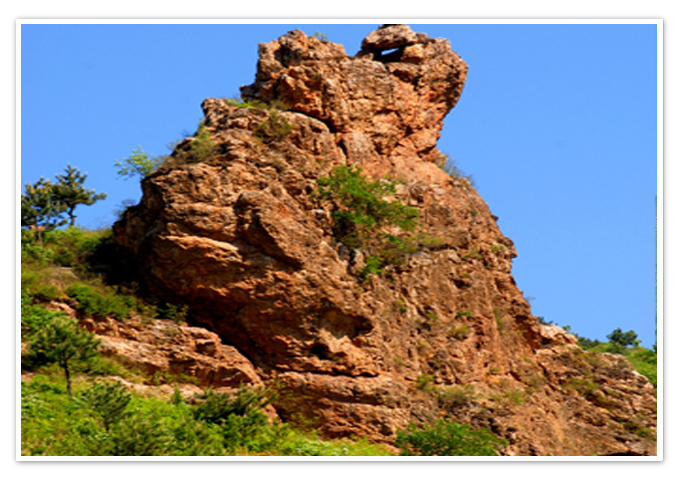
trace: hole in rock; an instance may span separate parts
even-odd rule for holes
[[[383,63],[398,62],[400,61],[403,53],[404,47],[400,47],[396,48],[390,49],[380,51],[377,55],[375,59]]]

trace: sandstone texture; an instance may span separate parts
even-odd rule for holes
[[[281,420],[305,417],[329,437],[357,435],[388,443],[410,422],[425,423],[444,417],[487,428],[508,440],[503,455],[656,455],[656,391],[619,356],[586,353],[576,345],[574,338],[558,327],[540,325],[511,275],[512,259],[518,255],[512,241],[503,235],[488,207],[467,180],[450,176],[438,167],[437,142],[444,118],[461,97],[468,67],[444,39],[432,39],[403,25],[388,25],[368,34],[356,56],[348,56],[342,46],[294,31],[261,46],[255,83],[242,88],[243,104],[212,98],[204,100],[205,126],[218,150],[201,161],[171,161],[143,180],[143,199],[114,226],[115,239],[138,281],[153,294],[190,307],[190,327],[180,327],[177,334],[192,348],[175,350],[131,327],[91,326],[105,338],[105,348],[150,369],[185,371],[220,385],[275,383],[284,392],[274,406]],[[421,234],[438,240],[424,245],[366,281],[358,273],[366,253],[347,247],[335,233],[329,205],[317,197],[317,180],[343,164],[359,166],[373,179],[389,178],[398,182],[395,200],[419,209]],[[145,360],[145,348],[166,349],[165,360]],[[179,159],[196,138],[180,143],[172,157]],[[288,133],[262,128],[266,124],[293,126]],[[284,102],[287,110],[274,110],[275,102]]]

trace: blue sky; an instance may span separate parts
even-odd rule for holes
[[[414,30],[449,39],[452,47],[471,67],[462,98],[447,118],[438,146],[474,178],[478,190],[499,220],[500,229],[515,242],[519,255],[512,270],[519,287],[531,301],[534,314],[571,328],[580,335],[603,340],[615,327],[636,331],[646,347],[653,345],[655,325],[655,197],[657,193],[657,37],[656,24],[506,25],[409,23]],[[380,23],[360,24],[136,25],[91,25],[25,24],[21,26],[21,146],[20,185],[53,176],[70,163],[88,174],[87,187],[108,193],[108,200],[77,209],[78,223],[89,228],[110,227],[122,202],[141,198],[138,181],[118,179],[113,161],[127,157],[139,144],[151,155],[167,154],[166,145],[194,131],[201,116],[200,104],[206,97],[229,97],[254,80],[258,43],[272,40],[297,27],[309,34],[322,31],[332,42],[342,43],[350,56],[358,51],[361,40]]]

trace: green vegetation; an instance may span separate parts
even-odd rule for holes
[[[485,429],[476,430],[468,425],[455,423],[448,420],[439,420],[432,425],[421,427],[411,424],[406,431],[398,431],[395,445],[402,450],[398,455],[405,456],[419,455],[428,456],[498,456],[500,447],[506,444],[506,441],[498,438]]]
[[[348,165],[343,165],[333,169],[329,177],[322,177],[318,179],[319,193],[320,198],[334,201],[338,208],[332,212],[332,217],[339,222],[339,230],[348,231],[362,237],[370,237],[373,230],[385,226],[397,226],[405,230],[410,231],[414,229],[419,215],[417,209],[404,205],[397,201],[386,201],[383,197],[396,194],[396,184],[388,181],[374,181],[365,176],[361,168]]]
[[[186,164],[197,163],[207,161],[215,158],[219,151],[218,145],[213,142],[209,131],[205,125],[204,120],[200,120],[199,124],[196,132],[188,144],[182,148],[175,148],[172,156],[168,157],[167,161],[174,165],[177,164]]]
[[[421,373],[416,381],[416,389],[427,392],[432,392],[434,388],[433,384],[434,378],[432,375]]]
[[[136,179],[143,179],[165,165],[178,165],[203,162],[214,158],[220,152],[218,147],[213,141],[203,119],[201,120],[194,135],[181,142],[173,142],[168,146],[174,152],[170,155],[151,156],[144,152],[141,146],[133,150],[132,154],[121,161],[115,159],[114,166],[117,170],[118,176],[126,180],[131,178]]]
[[[472,176],[464,173],[460,170],[458,166],[456,161],[449,158],[449,156],[437,150],[437,157],[435,163],[438,167],[448,174],[453,178],[461,178],[467,180],[471,187],[475,187],[475,183]]]
[[[449,409],[455,409],[471,403],[476,398],[474,387],[471,385],[461,385],[459,386],[447,387],[442,389],[436,390],[436,397],[439,405],[444,408]]]
[[[281,141],[291,133],[293,129],[293,125],[288,122],[285,117],[278,112],[276,108],[268,108],[269,119],[259,125],[255,132],[255,136],[266,142],[272,142]]]
[[[596,339],[595,340],[581,336],[572,331],[570,325],[564,325],[563,329],[576,337],[578,346],[589,352],[600,353],[608,353],[622,355],[629,361],[633,369],[647,378],[656,389],[657,385],[657,361],[656,342],[651,350],[640,346],[641,341],[637,338],[637,334],[632,330],[623,333],[622,328],[617,328],[607,335],[608,342],[603,342]],[[539,323],[546,325],[553,325],[542,317],[537,317]]]
[[[462,325],[463,326],[453,327],[449,330],[447,334],[448,336],[460,341],[465,340],[470,334],[470,330],[468,326]]]
[[[82,174],[78,169],[68,164],[63,175],[56,175],[57,182],[53,183],[48,179],[41,178],[34,184],[25,184],[25,192],[21,197],[21,228],[27,228],[37,233],[38,242],[42,243],[44,231],[51,231],[67,223],[74,227],[76,217],[74,212],[77,205],[91,205],[97,201],[106,198],[106,193],[97,194],[92,190],[83,188],[83,184],[87,178],[87,174]],[[68,216],[68,220],[63,217],[64,213]]]
[[[178,391],[167,401],[128,392],[120,383],[81,377],[76,383],[74,397],[70,398],[53,371],[48,369],[35,373],[32,379],[21,383],[21,407],[22,455],[77,456],[161,456],[265,455],[342,456],[367,456],[392,455],[386,448],[366,441],[342,440],[324,441],[313,431],[298,430],[280,422],[271,422],[261,409],[268,401],[262,390],[242,388],[232,395],[209,392],[194,402],[188,403]]]
[[[65,291],[66,295],[77,302],[77,310],[85,315],[105,318],[109,316],[119,319],[127,318],[132,310],[135,308],[136,302],[134,297],[117,294],[102,286],[98,292],[93,286],[77,282],[67,287]]]
[[[502,334],[504,334],[507,327],[507,322],[504,320],[502,311],[498,309],[494,309],[493,312],[497,327],[498,331]]]
[[[132,398],[132,396],[124,386],[119,382],[107,382],[97,380],[83,391],[79,399],[81,403],[84,407],[89,409],[98,416],[106,432],[110,434],[111,426],[117,423],[124,418],[125,411]]]
[[[89,361],[98,355],[99,340],[92,334],[78,326],[77,321],[62,314],[52,316],[38,328],[34,328],[35,333],[31,336],[28,351],[25,357],[27,365],[34,366],[45,365],[56,363],[62,368],[65,376],[69,395],[73,397],[71,377],[71,368],[74,362],[78,360],[85,362]],[[22,358],[22,368],[24,363],[24,358]]]
[[[321,41],[325,42],[329,41],[327,35],[322,32],[318,32],[318,31],[313,34],[309,37],[315,38]]]
[[[362,168],[348,165],[343,165],[333,169],[330,176],[318,178],[318,197],[333,204],[332,216],[336,235],[350,248],[361,249],[367,252],[366,264],[360,275],[363,279],[384,273],[384,267],[401,263],[406,254],[415,252],[424,247],[437,245],[438,240],[421,233],[410,234],[418,225],[419,213],[416,208],[405,205],[398,201],[389,201],[384,198],[396,194],[396,183],[385,180],[374,181],[364,175]],[[385,229],[390,229],[393,233],[388,233]],[[394,232],[395,227],[399,233]]]
[[[165,163],[167,156],[162,156],[152,157],[143,151],[142,147],[138,145],[138,149],[133,149],[133,153],[122,161],[115,160],[114,165],[117,169],[117,174],[125,179],[140,177],[138,178],[144,178],[152,173]]]
[[[269,118],[260,124],[255,131],[255,136],[265,142],[272,142],[281,141],[291,133],[294,127],[279,112],[288,110],[288,106],[284,103],[280,101],[275,101],[268,103],[258,100],[246,100],[240,97],[227,98],[223,100],[228,106],[232,107],[265,110],[268,112]]]

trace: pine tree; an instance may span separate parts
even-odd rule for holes
[[[61,314],[50,323],[42,327],[34,336],[29,347],[28,355],[33,365],[57,363],[64,371],[69,395],[73,397],[71,381],[71,366],[75,360],[90,361],[98,355],[98,348],[100,341],[91,333],[79,326],[76,321]]]
[[[38,240],[42,245],[42,231],[56,228],[66,223],[61,215],[67,211],[67,206],[61,203],[55,201],[54,186],[50,181],[42,178],[34,184],[26,184],[25,191],[21,198],[21,226],[30,228],[37,231]]]
[[[95,194],[94,190],[84,188],[83,186],[88,174],[82,174],[79,169],[68,164],[63,175],[55,175],[58,182],[54,187],[54,201],[65,206],[69,221],[70,226],[75,226],[75,217],[74,212],[77,205],[91,205],[97,201],[106,198],[106,193]]]
[[[115,424],[123,418],[126,409],[132,398],[130,394],[122,383],[118,382],[113,383],[97,381],[81,394],[78,400],[82,405],[96,413],[101,419],[106,432],[109,433],[111,425]]]

